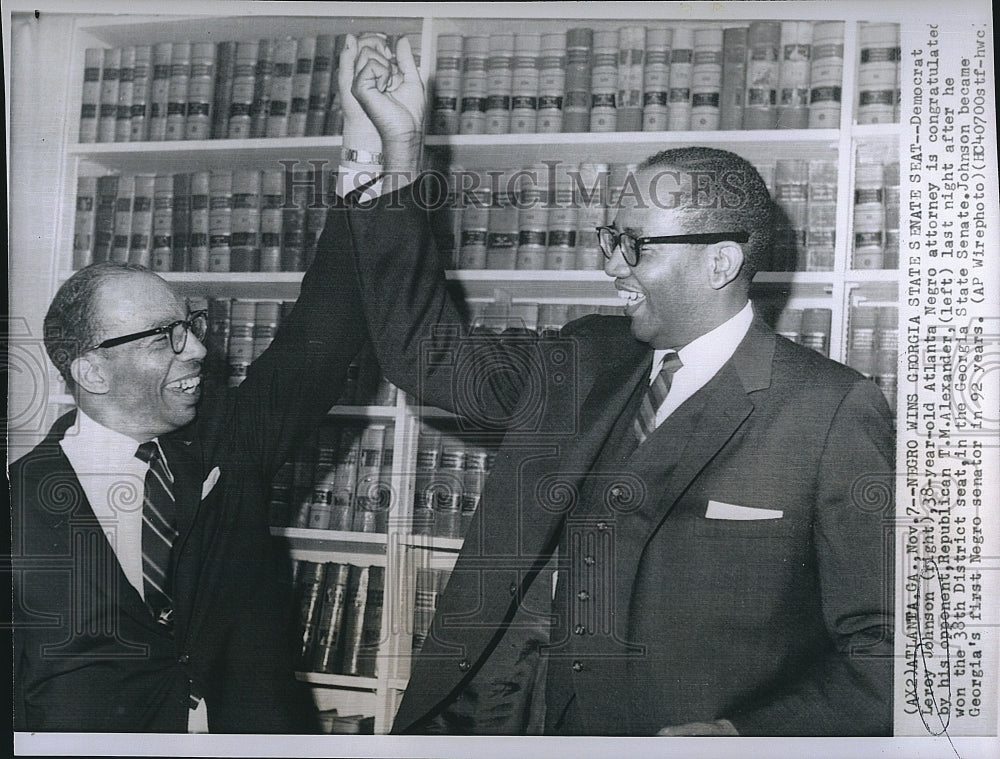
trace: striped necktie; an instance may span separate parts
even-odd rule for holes
[[[637,445],[641,445],[652,433],[657,425],[656,419],[658,411],[666,398],[672,382],[673,376],[682,365],[681,361],[677,352],[669,352],[664,355],[659,373],[654,378],[650,384],[642,400],[636,417],[633,423],[633,430]]]
[[[178,534],[174,526],[175,510],[175,500],[172,492],[174,479],[158,445],[154,440],[140,445],[135,456],[150,465],[146,476],[143,509],[142,547],[144,590],[145,600],[158,622],[169,626],[172,618],[172,604],[169,593],[169,568],[171,547]]]

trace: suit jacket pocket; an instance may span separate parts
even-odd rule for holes
[[[736,540],[777,538],[786,537],[795,531],[795,521],[786,515],[782,518],[758,519],[710,519],[703,516],[699,516],[692,520],[694,534],[700,537]]]

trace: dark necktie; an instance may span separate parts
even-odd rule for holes
[[[633,430],[637,445],[641,445],[656,428],[656,419],[658,411],[666,398],[672,382],[673,376],[682,364],[677,352],[668,352],[663,358],[660,371],[650,384],[642,400],[636,417],[633,423]]]
[[[169,625],[172,615],[172,605],[169,593],[169,568],[171,547],[178,534],[174,527],[175,501],[173,494],[173,477],[156,442],[150,441],[140,445],[135,456],[150,465],[146,476],[143,509],[142,546],[144,593],[146,602],[159,622]]]

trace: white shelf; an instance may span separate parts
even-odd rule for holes
[[[270,527],[272,536],[287,539],[292,550],[300,553],[307,552],[325,552],[363,555],[384,558],[388,542],[388,536],[384,533],[367,533],[348,531],[338,531],[303,528],[288,528]],[[373,562],[379,564],[383,562]]]
[[[464,540],[461,538],[449,538],[412,534],[402,537],[401,543],[410,547],[419,548],[435,551],[439,551],[452,552],[456,553],[461,550]]]
[[[296,679],[316,686],[371,691],[376,691],[378,687],[378,678],[373,678],[345,675],[310,672],[296,672]]]

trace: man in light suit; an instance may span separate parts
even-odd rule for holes
[[[617,208],[614,223],[599,232],[606,268],[625,304],[625,316],[591,316],[570,324],[555,342],[469,336],[447,289],[416,183],[333,217],[341,257],[355,260],[369,330],[388,378],[424,401],[506,429],[506,436],[394,723],[394,732],[424,732],[448,723],[448,713],[510,650],[523,628],[552,613],[545,684],[545,733],[573,735],[886,735],[892,730],[892,479],[894,451],[891,415],[877,387],[858,373],[778,336],[755,315],[747,297],[754,272],[768,267],[773,206],[757,171],[739,156],[712,148],[665,150],[640,166]],[[387,161],[414,166],[424,98],[405,47],[393,61],[376,49],[358,57],[353,93],[380,132]],[[550,609],[542,570],[554,555],[559,577]]]
[[[13,524],[15,729],[35,731],[181,732],[206,729],[212,732],[315,732],[313,700],[294,679],[289,595],[269,533],[267,502],[270,480],[292,450],[322,418],[341,392],[349,364],[362,345],[364,334],[352,328],[361,305],[329,255],[319,255],[304,277],[300,297],[270,346],[250,368],[244,382],[234,391],[203,375],[205,312],[193,313],[165,281],[141,266],[97,263],[76,273],[59,289],[45,320],[46,348],[77,400],[77,408],[57,420],[46,439],[10,467]],[[164,562],[150,564],[146,504],[153,476],[169,494],[164,520],[154,528],[170,536]],[[152,458],[138,459],[140,447]]]

